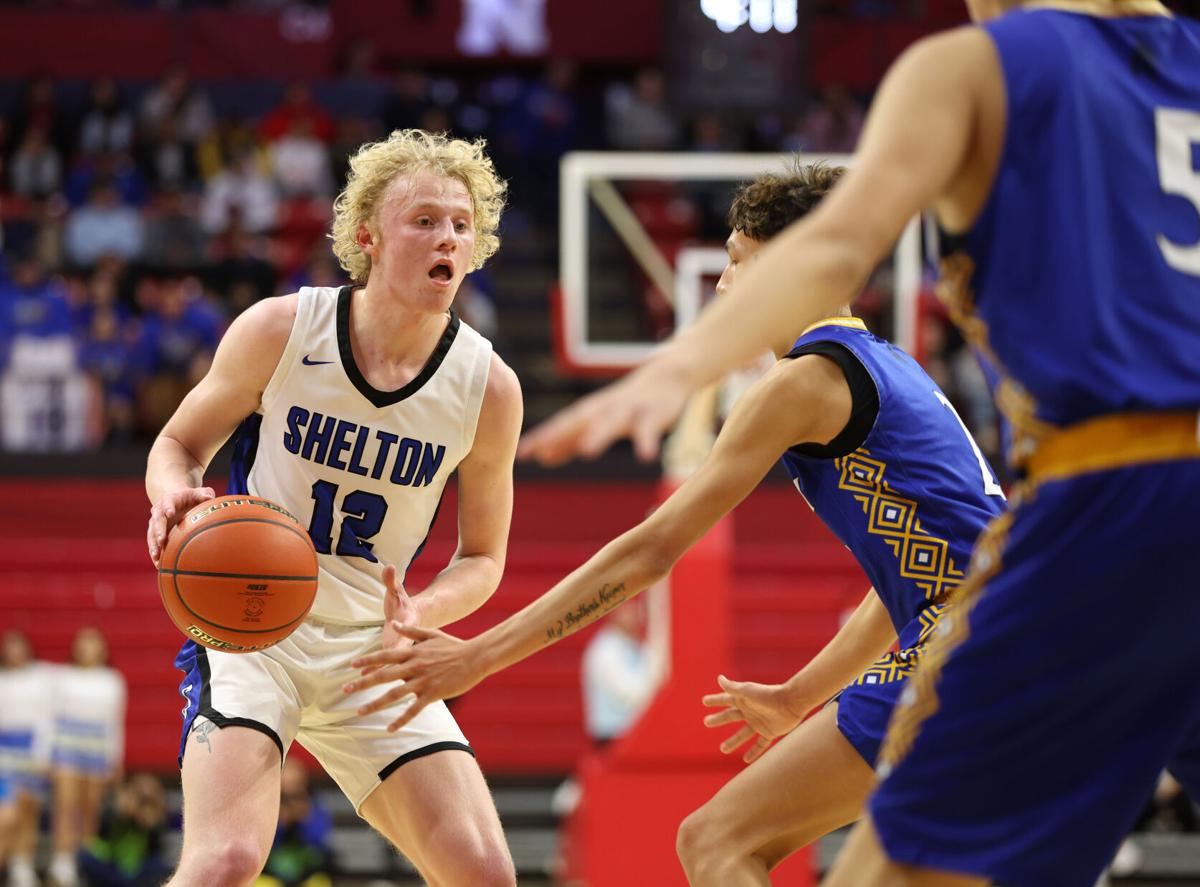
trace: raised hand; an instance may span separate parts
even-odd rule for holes
[[[148,525],[147,534],[148,554],[157,568],[168,533],[191,508],[216,496],[212,487],[200,487],[198,488],[183,488],[165,495],[152,505]]]
[[[704,696],[702,701],[705,706],[725,709],[705,717],[704,724],[709,727],[718,727],[726,724],[743,723],[742,728],[721,743],[720,750],[727,755],[749,742],[753,743],[743,756],[743,761],[750,763],[762,756],[777,738],[791,731],[802,721],[810,706],[806,701],[794,698],[787,684],[764,684],[732,681],[722,675],[717,678],[723,692]]]
[[[359,707],[358,714],[363,715],[378,711],[407,697],[411,697],[411,704],[398,718],[389,724],[388,731],[395,731],[407,724],[428,705],[435,701],[458,696],[470,689],[486,676],[476,654],[475,642],[462,640],[439,630],[406,625],[394,621],[389,624],[392,631],[412,641],[409,646],[386,648],[354,660],[350,665],[361,670],[363,676],[343,686],[343,692],[349,694],[370,687],[398,680],[405,682],[391,689],[372,702]]]
[[[619,438],[631,436],[638,458],[648,462],[658,455],[662,436],[680,415],[692,389],[684,378],[657,364],[647,364],[619,381],[591,394],[551,417],[522,437],[517,450],[518,458],[535,460],[546,466],[558,465],[574,457],[593,458],[601,454]]]

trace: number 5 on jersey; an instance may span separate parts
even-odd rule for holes
[[[373,562],[378,562],[370,541],[380,530],[388,508],[388,503],[382,496],[361,490],[356,490],[346,494],[341,505],[341,511],[344,515],[336,550],[338,556],[361,557]],[[318,479],[312,486],[312,497],[315,503],[309,529],[309,535],[318,553],[333,554],[332,536],[335,502],[339,490],[338,485]]]

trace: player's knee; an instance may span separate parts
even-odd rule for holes
[[[201,883],[233,887],[252,884],[266,862],[266,853],[255,841],[236,837],[209,845],[185,856],[180,865],[180,874],[187,873],[194,877],[194,881],[189,878],[189,883]]]
[[[502,843],[475,847],[471,853],[459,859],[467,878],[462,882],[483,887],[515,887],[516,881],[515,868],[506,847]]]
[[[697,872],[719,857],[719,835],[706,811],[703,807],[688,815],[681,824],[677,833],[676,848],[678,856],[685,870],[690,874]]]
[[[448,841],[439,842],[437,854],[444,861],[442,867],[454,870],[449,882],[476,885],[480,887],[515,887],[516,881],[515,869],[509,852],[502,836],[464,835],[460,834]]]

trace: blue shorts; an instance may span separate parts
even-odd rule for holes
[[[888,856],[897,862],[988,877],[1009,887],[1092,887],[1148,799],[1161,769],[1170,765],[1189,788],[1200,786],[1200,664],[1195,656],[1200,644],[1200,460],[1130,467],[1048,482],[1020,495],[980,538],[968,581],[935,635],[898,706],[881,757],[881,785],[869,803],[870,814]]]
[[[869,668],[833,700],[838,706],[836,717],[838,729],[870,766],[874,767],[895,706],[925,648],[925,643],[946,609],[940,604],[925,608],[900,634],[901,644],[911,644],[897,651],[889,652]]]

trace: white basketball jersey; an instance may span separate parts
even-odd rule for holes
[[[447,480],[472,447],[490,364],[492,345],[454,315],[424,368],[403,388],[388,393],[372,388],[355,365],[349,336],[350,287],[307,287],[300,289],[296,319],[284,353],[262,397],[260,409],[242,424],[235,445],[228,492],[253,494],[280,503],[307,527],[319,554],[320,581],[311,617],[340,624],[377,624],[383,621],[382,565],[392,563],[402,575],[420,551],[435,518]]]

